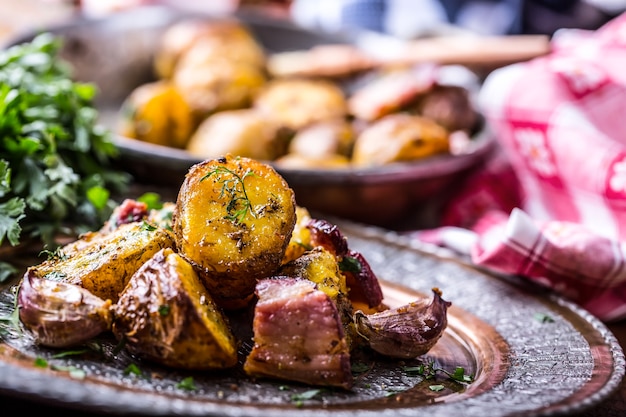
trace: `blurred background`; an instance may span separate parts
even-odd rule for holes
[[[379,31],[405,38],[418,36],[446,24],[483,34],[509,34],[524,33],[552,35],[560,27],[594,29],[622,12],[626,7],[626,0],[450,0],[293,0],[289,1],[271,0],[101,0],[22,0],[18,2],[9,0],[0,0],[0,37],[6,37],[15,32],[67,19],[75,15],[100,16],[143,5],[153,5],[158,4],[211,13],[229,13],[241,8],[255,8],[274,15],[288,17],[305,26],[328,30],[349,27],[356,27]]]

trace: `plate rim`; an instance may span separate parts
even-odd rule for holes
[[[107,413],[149,413],[153,415],[199,415],[262,416],[270,412],[279,415],[287,415],[294,412],[293,404],[265,404],[253,405],[234,403],[220,403],[212,400],[175,397],[119,385],[115,383],[108,384],[95,381],[100,394],[106,399],[117,398],[120,403],[112,404],[89,395],[89,387],[77,398],[75,391],[68,397],[66,392],[57,386],[66,384],[45,384],[51,381],[59,381],[59,375],[48,370],[39,370],[26,366],[16,358],[6,357],[6,344],[0,343],[0,392],[51,403],[62,407],[75,408],[84,411],[95,410]],[[567,322],[575,327],[582,337],[590,343],[590,350],[594,359],[593,378],[575,392],[557,402],[519,414],[526,417],[562,415],[587,410],[612,394],[618,387],[624,377],[625,369],[624,353],[616,338],[604,323],[584,309],[556,294],[550,293],[536,293],[539,302],[568,313]],[[401,247],[417,256],[432,256],[442,262],[451,262],[495,280],[499,278],[455,260],[441,258],[418,248],[410,241],[397,233],[338,220],[338,225],[350,240],[355,233],[368,240],[380,240],[384,245]],[[320,417],[379,416],[391,411],[396,415],[409,415],[417,410],[429,411],[430,405],[368,409],[357,406],[353,409],[326,409],[314,406],[296,409],[303,416]],[[381,279],[385,288],[396,287],[413,294],[424,294],[419,290],[409,288],[399,283]],[[595,359],[601,353],[611,358],[612,368],[598,369]],[[461,402],[465,399],[462,393],[435,404],[444,406]],[[85,388],[84,383],[65,376],[69,386]],[[45,377],[36,388],[23,382],[42,377],[42,372]],[[590,341],[590,335],[581,333],[579,329],[585,327],[592,331],[595,341]],[[454,317],[466,310],[461,306],[453,306]],[[576,397],[576,392],[584,389],[590,392],[583,398]],[[143,398],[139,408],[133,408],[138,396]],[[501,372],[508,373],[509,365],[505,364]],[[145,409],[147,403],[159,409]],[[494,328],[495,332],[508,344],[507,340]],[[470,312],[477,319],[485,323],[483,319]],[[454,328],[454,319],[449,322]],[[604,383],[598,384],[598,378]]]

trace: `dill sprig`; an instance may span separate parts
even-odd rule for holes
[[[226,208],[227,212],[225,218],[236,223],[241,223],[248,212],[254,217],[256,217],[246,190],[244,182],[245,178],[249,176],[254,176],[254,172],[248,169],[242,176],[224,166],[218,166],[206,174],[200,181],[202,181],[214,175],[217,175],[216,182],[221,183],[220,198],[228,197],[229,201]]]

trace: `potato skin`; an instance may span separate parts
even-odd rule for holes
[[[145,358],[170,367],[199,370],[220,369],[234,366],[237,362],[237,343],[229,327],[227,320],[199,279],[192,266],[170,248],[159,251],[134,274],[115,307],[115,317],[112,330],[118,340],[124,340],[128,350]]]
[[[87,242],[86,246],[82,247],[63,258],[46,261],[36,267],[37,276],[81,286],[96,296],[105,300],[110,300],[115,303],[133,274],[149,259],[162,248],[174,247],[174,235],[166,229],[147,227],[141,221],[121,225],[116,229],[104,235],[89,235],[91,243]]]
[[[191,137],[186,149],[192,154],[202,158],[214,158],[228,153],[260,160],[273,160],[285,153],[288,143],[286,135],[281,135],[281,131],[276,124],[260,113],[252,109],[239,109],[222,111],[214,114],[205,119]]]
[[[256,280],[270,275],[277,270],[281,263],[296,223],[296,206],[294,193],[283,178],[270,166],[255,160],[228,154],[224,157],[206,160],[191,167],[180,189],[172,221],[178,252],[195,267],[200,277],[219,304],[225,308],[237,308],[245,306],[254,292]],[[246,191],[241,188],[243,182]]]
[[[143,84],[134,89],[124,102],[121,111],[122,115],[118,132],[122,135],[149,143],[177,148],[183,148],[187,145],[188,141],[196,126],[193,117],[191,107],[172,83],[168,81],[162,80]]]

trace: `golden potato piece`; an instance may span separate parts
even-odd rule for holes
[[[300,79],[290,79],[276,79],[267,84],[259,93],[254,102],[254,107],[283,125],[294,130],[298,130],[308,125],[325,120],[343,118],[347,113],[347,105],[344,93],[336,84],[326,80]]]
[[[77,285],[83,287],[94,295],[105,300],[117,301],[120,294],[132,276],[141,266],[145,262],[161,249],[174,247],[174,236],[164,229],[153,227],[141,222],[135,222],[121,225],[116,229],[94,239],[90,238],[93,242],[72,253],[71,256],[64,256],[46,261],[36,267],[36,275],[48,279]]]
[[[160,78],[171,78],[180,59],[185,55],[197,44],[204,41],[211,43],[215,49],[210,54],[226,54],[229,58],[246,61],[260,66],[264,65],[265,59],[264,52],[249,31],[240,21],[224,19],[220,20],[196,19],[185,19],[174,24],[167,29],[161,39],[157,51],[154,64],[156,73]]]
[[[165,81],[157,81],[141,85],[131,92],[122,106],[120,124],[118,131],[121,135],[137,139],[142,141],[160,145],[181,148],[185,147],[195,127],[190,106],[172,83]]]
[[[189,105],[196,121],[201,121],[210,114],[220,111],[249,107],[258,91],[266,82],[266,78],[262,69],[256,66],[223,58],[216,58],[208,65],[186,65],[181,61],[173,78],[174,84]]]
[[[432,120],[418,116],[399,113],[386,116],[365,129],[356,139],[353,151],[352,161],[355,166],[378,166],[394,162],[405,161],[413,161],[432,155],[449,153],[449,134],[447,130]]]
[[[311,243],[311,234],[307,224],[311,219],[311,215],[306,207],[296,206],[296,223],[290,240],[285,253],[282,263],[286,263],[300,257],[306,251],[312,248]]]
[[[218,303],[226,308],[236,308],[246,304],[253,293],[257,279],[270,275],[279,267],[292,234],[296,221],[296,206],[294,193],[283,178],[270,166],[252,159],[227,155],[216,159],[206,160],[191,167],[180,189],[172,222],[179,253],[196,268],[201,278]]]
[[[258,112],[250,109],[241,109],[220,112],[212,115],[203,121],[191,138],[187,147],[190,153],[201,158],[215,158],[229,153],[234,155],[263,160],[273,160],[284,154],[287,146],[287,137],[280,130],[276,124]]]
[[[339,298],[348,294],[348,289],[345,276],[341,273],[336,256],[326,249],[321,246],[317,246],[302,255],[296,259],[284,265],[280,269],[279,274],[292,277],[300,277],[317,283],[317,288],[325,293],[336,303]]]
[[[199,279],[192,266],[171,249],[167,248],[159,251],[133,275],[115,307],[115,318],[111,329],[117,338],[125,341],[125,347],[131,352],[164,365],[179,368],[199,370],[228,368],[237,364],[237,343],[229,327],[227,320]]]

